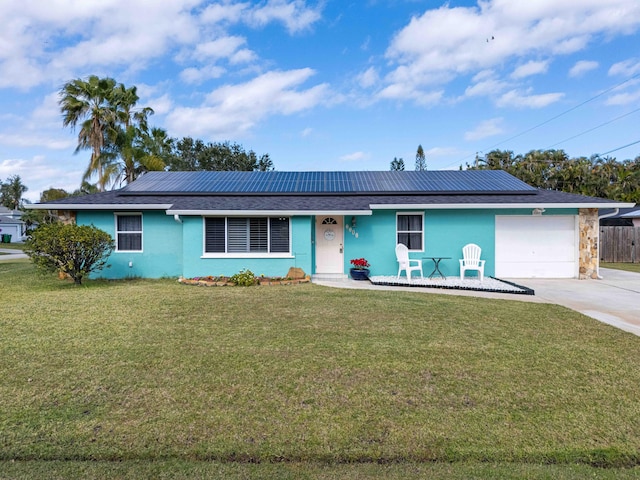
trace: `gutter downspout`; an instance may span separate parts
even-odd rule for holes
[[[182,224],[182,221],[179,215],[180,214],[174,214],[174,220],[179,223]]]
[[[600,220],[614,216],[618,214],[620,209],[615,207],[612,213],[601,215],[603,216],[598,216],[599,223],[598,226],[597,250],[598,259],[597,270],[596,274],[598,279],[602,280],[603,279],[600,275]]]

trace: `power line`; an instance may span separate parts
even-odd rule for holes
[[[550,149],[558,145],[563,143],[574,139],[586,134],[603,127],[623,118],[628,116],[639,111],[640,111],[640,108],[639,108],[632,111],[612,119],[608,121],[587,130],[581,132],[573,136],[560,141],[554,144],[544,148],[544,150]]]
[[[484,151],[491,150],[498,146],[510,141],[532,131],[553,121],[585,105],[635,79],[640,77],[640,72],[623,81],[576,105],[542,122],[519,133],[480,151]],[[477,155],[477,151],[476,154],[472,154],[462,159],[461,162]],[[450,166],[459,162],[455,162],[448,166]]]
[[[604,156],[617,151],[640,143],[640,140],[638,140],[634,142],[628,144],[614,149],[607,152],[601,153],[603,154],[597,154],[600,156]]]

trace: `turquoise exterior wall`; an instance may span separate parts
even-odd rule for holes
[[[488,210],[467,209],[453,210],[422,210],[408,209],[404,212],[419,213],[424,211],[424,252],[410,252],[410,258],[423,260],[423,274],[427,276],[433,271],[433,263],[428,256],[451,257],[440,262],[440,270],[447,276],[459,276],[459,260],[462,256],[462,247],[469,243],[477,243],[482,249],[482,259],[486,260],[485,275],[495,275],[495,215],[531,215],[531,209],[517,210],[492,209]],[[365,257],[371,265],[371,275],[397,275],[398,265],[395,255],[396,235],[396,210],[377,210],[370,216],[356,216],[358,238],[345,230],[345,259],[344,272],[349,272],[351,259]],[[578,209],[556,209],[547,211],[544,215],[578,215]],[[347,217],[344,224],[350,224],[352,217]]]
[[[290,267],[302,268],[307,275],[311,273],[312,246],[311,235],[312,217],[308,216],[291,218],[291,245],[292,255],[288,258],[263,257],[259,258],[203,258],[203,244],[204,240],[203,231],[203,217],[183,217],[184,239],[182,255],[184,262],[183,277],[188,278],[200,276],[207,276],[232,275],[244,269],[250,269],[255,275],[276,276],[285,276]]]
[[[142,211],[143,252],[114,252],[109,259],[108,266],[93,277],[112,278],[143,277],[147,278],[231,275],[247,268],[257,275],[284,276],[290,267],[301,267],[308,274],[314,273],[315,216],[291,217],[291,256],[284,258],[269,257],[251,258],[204,258],[203,253],[203,219],[199,216],[181,216],[182,224],[163,211]],[[457,210],[424,210],[424,252],[410,252],[410,258],[423,259],[423,271],[426,277],[432,272],[433,264],[428,256],[451,257],[441,262],[440,269],[447,276],[458,276],[462,247],[468,243],[477,243],[482,249],[482,258],[486,260],[485,275],[495,275],[495,215],[531,215],[531,210],[482,210],[461,209]],[[345,227],[351,225],[351,216],[344,217],[344,274],[349,272],[351,259],[365,257],[371,264],[371,275],[396,275],[398,266],[395,256],[396,234],[396,210],[375,210],[372,215],[355,216],[357,237]],[[98,211],[90,212],[78,211],[77,224],[92,224],[114,236],[115,232],[115,213]],[[577,209],[548,209],[544,215],[578,215]],[[415,209],[406,209],[405,213],[421,212]]]
[[[177,277],[182,273],[182,225],[174,220],[172,216],[167,216],[164,211],[146,211],[142,213],[143,243],[142,252],[113,252],[110,257],[106,268],[91,277],[96,278],[107,278],[112,279],[138,277],[150,278]],[[88,225],[92,224],[108,233],[115,238],[115,218],[113,212],[105,211],[96,211],[92,212],[78,211],[76,220],[79,225]]]

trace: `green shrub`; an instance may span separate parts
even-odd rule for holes
[[[93,226],[80,226],[73,224],[52,223],[41,225],[33,231],[25,244],[24,251],[39,269],[48,272],[61,272],[68,275],[73,279],[75,284],[81,284],[83,277],[104,267],[109,256],[115,247],[115,243],[109,234]]]
[[[243,269],[238,273],[234,275],[229,280],[234,283],[238,286],[252,286],[257,284],[258,280],[252,271],[247,269]]]

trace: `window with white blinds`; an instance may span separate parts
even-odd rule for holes
[[[205,222],[205,253],[286,253],[290,252],[289,218],[285,217],[206,217]]]

